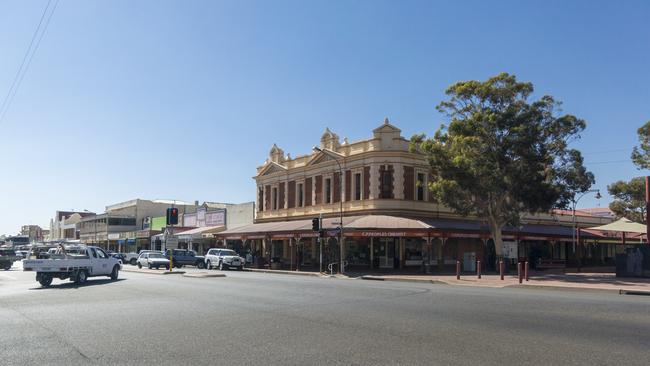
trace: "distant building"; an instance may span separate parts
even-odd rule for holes
[[[50,227],[48,241],[71,240],[75,240],[79,239],[79,234],[76,226],[79,221],[83,218],[96,215],[94,212],[84,211],[56,211],[54,218],[50,220]]]
[[[127,201],[106,206],[104,213],[81,219],[77,225],[81,241],[85,243],[91,243],[108,249],[122,251],[135,251],[141,249],[149,249],[150,245],[149,225],[152,217],[164,216],[167,209],[173,205],[178,208],[181,214],[195,209],[195,204],[187,203],[182,201],[134,199]],[[145,234],[138,234],[144,230]]]
[[[22,236],[26,236],[28,237],[30,242],[42,242],[44,239],[44,234],[43,230],[40,226],[36,225],[25,225],[21,227],[21,234]]]

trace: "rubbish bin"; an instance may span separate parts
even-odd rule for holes
[[[615,258],[616,274],[617,277],[623,277],[627,276],[627,254],[616,254]]]

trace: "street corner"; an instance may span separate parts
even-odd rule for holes
[[[199,272],[192,272],[190,273],[183,273],[183,277],[200,278],[222,278],[227,277],[226,274],[222,273]]]
[[[164,275],[177,274],[182,275],[186,273],[185,271],[175,270],[174,271],[164,270],[151,269],[143,268],[134,268],[136,267],[131,268],[129,267],[123,266],[122,271],[127,272],[138,273],[149,274]]]

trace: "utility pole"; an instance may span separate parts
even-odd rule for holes
[[[319,216],[319,227],[321,231],[319,231],[318,233],[319,249],[319,274],[323,272],[322,264],[323,266],[323,255],[322,246],[323,246],[321,233],[322,229],[322,212]]]
[[[647,244],[650,244],[650,214],[649,216],[650,210],[650,176],[646,176],[645,179],[645,183],[646,191],[645,189],[646,210],[645,214],[646,218],[646,240]]]

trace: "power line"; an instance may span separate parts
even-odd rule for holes
[[[596,162],[585,162],[585,165],[606,164],[621,163],[627,162],[631,163],[631,160],[627,159],[625,160],[606,161]]]
[[[35,54],[39,47],[42,39],[47,29],[58,4],[59,0],[56,0],[51,10],[43,27],[43,21],[50,7],[52,0],[49,0],[42,14],[37,27],[32,37],[29,45],[23,58],[20,66],[14,78],[10,88],[0,108],[0,123],[2,122],[19,88]],[[34,39],[37,42],[34,44]]]
[[[582,155],[586,156],[589,155],[595,155],[609,153],[626,151],[631,152],[632,150],[631,146],[626,148],[623,148],[606,150],[592,151],[583,153]]]

